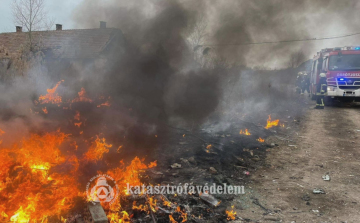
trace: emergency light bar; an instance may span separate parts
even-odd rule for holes
[[[330,52],[334,50],[334,48],[324,48],[326,49],[322,49],[321,52]]]
[[[348,47],[343,47],[342,50],[360,50],[360,46],[346,46]]]

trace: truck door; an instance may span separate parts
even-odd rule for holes
[[[310,79],[311,78],[310,80],[311,84],[316,84],[316,69],[317,61],[319,60],[314,60],[313,63],[311,71],[311,75]]]

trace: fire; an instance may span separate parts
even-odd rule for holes
[[[181,213],[181,214],[182,221],[180,222],[186,222],[187,220],[187,213],[182,211],[180,207],[178,205],[177,210],[177,212]]]
[[[46,95],[42,95],[39,97],[39,101],[41,104],[45,104],[49,103],[54,104],[60,104],[62,101],[62,97],[55,93],[57,89],[62,82],[64,82],[64,80],[62,80],[57,83],[54,88],[50,89],[47,89],[47,93],[48,92]]]
[[[71,101],[74,103],[75,102],[87,102],[91,103],[93,100],[87,97],[87,94],[84,88],[83,89],[82,87],[80,92],[78,92],[78,97],[77,97]]]
[[[121,218],[118,213],[111,213],[107,215],[108,219],[109,219],[110,223],[121,223],[130,222],[130,218],[128,213],[125,211],[123,211],[121,212],[122,216]]]
[[[109,101],[107,101],[99,105],[96,106],[98,107],[105,106],[110,107],[111,105]]]
[[[18,144],[9,149],[5,148],[1,149],[0,162],[1,166],[0,175],[0,189],[1,193],[0,198],[0,212],[4,216],[11,216],[9,220],[13,222],[45,222],[48,216],[55,216],[73,207],[71,200],[78,195],[77,183],[71,173],[74,174],[77,169],[77,162],[76,158],[72,157],[65,158],[65,157],[58,148],[69,136],[58,131],[53,133],[47,133],[43,135],[31,135],[28,139],[24,139]],[[71,176],[57,173],[51,173],[51,168],[66,163],[72,167],[73,172],[69,171]]]
[[[11,222],[22,223],[28,223],[30,220],[30,216],[25,212],[24,211],[21,205],[19,209],[15,212],[15,216],[14,214],[10,219]]]
[[[51,133],[47,133],[43,135],[31,135],[28,139],[24,139],[17,145],[9,149],[5,148],[1,149],[0,158],[1,169],[0,170],[0,211],[1,215],[10,221],[18,223],[23,222],[47,222],[47,218],[51,216],[59,216],[73,207],[75,198],[79,196],[83,196],[83,191],[78,189],[77,174],[79,162],[76,156],[70,155],[65,156],[60,150],[60,146],[70,139],[70,135],[58,131]],[[140,185],[140,176],[145,169],[151,168],[156,166],[158,162],[154,161],[147,165],[136,156],[129,166],[125,166],[121,161],[118,168],[108,170],[107,174],[113,177],[119,187],[125,189],[128,183],[132,185]],[[94,161],[102,159],[103,155],[108,152],[112,145],[107,143],[105,138],[97,137],[88,150],[84,155],[85,160]],[[108,216],[110,222],[128,222],[130,218],[128,214],[124,211],[119,214],[121,210],[120,200],[111,204]],[[58,173],[52,170],[53,168],[65,165],[71,167],[67,173]],[[156,199],[149,198],[150,207],[155,210],[156,204]],[[123,190],[119,196],[125,196]],[[70,145],[74,145],[73,141],[69,141]]]
[[[152,168],[157,166],[157,161],[153,161],[155,162],[150,162],[150,165],[149,163],[148,168]]]
[[[171,223],[178,223],[173,217],[172,215],[169,215],[169,219]]]
[[[187,213],[181,210],[180,206],[178,206],[175,212],[180,214],[180,218],[182,219],[181,222],[182,223],[187,221],[188,220],[187,217]],[[180,223],[174,219],[172,215],[173,214],[169,215],[169,219],[171,223]]]
[[[125,167],[124,163],[121,160],[119,167],[114,169],[109,170],[106,174],[111,176],[115,179],[120,191],[122,191],[124,195],[127,188],[127,184],[128,182],[130,186],[139,186],[141,185],[140,178],[142,172],[146,169],[152,168],[156,166],[156,161],[151,163],[148,165],[144,164],[138,157],[135,157],[132,161],[129,166]]]
[[[163,199],[163,205],[167,207],[171,207],[171,202],[167,200]]]
[[[244,135],[251,135],[251,133],[247,130],[249,129],[245,129],[245,130],[246,131],[240,130],[239,134]]]
[[[89,150],[84,155],[86,160],[91,161],[96,161],[102,159],[104,153],[108,153],[109,151],[108,147],[109,148],[113,147],[112,146],[111,144],[107,144],[105,141],[105,138],[99,138],[98,135],[95,141]]]
[[[107,175],[111,176],[115,179],[118,186],[120,190],[120,196],[127,196],[127,183],[132,186],[140,186],[141,182],[140,181],[140,174],[143,170],[147,169],[156,165],[156,161],[151,163],[147,166],[137,157],[135,157],[129,166],[125,167],[124,163],[120,160],[120,167],[107,171]],[[126,211],[122,211],[123,217],[120,218],[119,213],[120,208],[121,210],[120,199],[110,205],[110,209],[113,213],[110,215],[108,217],[111,223],[128,222],[130,219]],[[148,200],[149,207],[154,211],[156,206],[156,200],[151,197]],[[146,206],[136,206],[136,203],[133,204],[133,209],[137,209],[146,211],[148,210]]]
[[[279,122],[279,120],[276,120],[272,121],[271,119],[271,115],[267,116],[269,117],[267,120],[267,126],[266,124],[265,129],[268,129],[275,126],[278,126]]]
[[[91,140],[82,138],[92,131],[88,131],[80,139],[59,130],[52,132],[44,132],[40,131],[25,138],[8,147],[0,146],[0,219],[5,222],[24,223],[48,222],[50,218],[56,222],[67,222],[63,217],[74,207],[76,202],[81,199],[85,202],[87,198],[83,182],[78,181],[84,173],[80,172],[84,166],[101,160],[112,149],[119,151],[122,146],[114,147],[100,134]],[[121,160],[115,168],[109,168],[103,171],[117,182],[120,192],[119,196],[126,196],[127,182],[132,186],[139,186],[145,170],[157,166],[157,161],[144,164],[144,159],[135,157],[128,166]],[[47,114],[48,110],[43,104],[62,104],[62,97],[55,92],[63,81],[59,81],[52,89],[48,89],[46,95],[41,95],[34,106],[39,106],[36,110]],[[131,217],[128,213],[121,209],[120,198],[106,207],[108,219],[112,223],[129,222]],[[81,116],[79,110],[72,114],[72,107],[70,103],[68,107],[59,106],[60,110],[74,116],[70,116],[71,123],[83,127],[86,120]],[[70,102],[93,102],[93,100],[87,97],[85,89],[83,87],[75,99],[65,101]],[[153,211],[156,207],[156,200],[149,197],[148,203]],[[138,207],[149,211],[148,205]],[[6,133],[0,129],[0,136]],[[106,101],[103,106],[111,106]],[[39,112],[32,112],[33,115]],[[104,162],[103,167],[108,163]],[[86,150],[82,150],[84,146]]]
[[[156,203],[157,203],[156,199],[152,198],[154,197],[149,197],[148,199],[148,203],[150,207],[153,212],[156,212]]]
[[[45,113],[43,114],[48,114],[48,111],[46,107],[42,108],[42,111]]]
[[[260,142],[262,143],[266,141],[260,137],[258,137],[260,138],[256,140]]]
[[[226,210],[227,219],[228,221],[233,220],[237,219],[236,218],[236,212],[234,210],[228,211]]]
[[[0,136],[4,134],[6,133],[1,129],[0,130]]]
[[[135,200],[133,203],[133,207],[132,208],[133,210],[137,210],[147,212],[148,210],[147,206],[148,207],[149,206],[143,205],[138,205],[137,207],[136,202]]]
[[[231,206],[232,210],[230,211],[226,210],[227,219],[228,221],[233,220],[237,219],[236,218],[236,212],[232,209],[234,209],[234,206]]]
[[[80,121],[80,112],[78,111],[76,111],[76,113],[74,117],[74,120],[76,120]]]
[[[74,123],[75,126],[79,128],[81,127],[82,123],[83,122],[77,122],[79,123]]]

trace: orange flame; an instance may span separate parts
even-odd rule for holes
[[[133,210],[137,210],[147,212],[148,211],[148,207],[147,209],[148,206],[144,205],[140,205],[138,206],[136,205],[136,201],[133,202],[133,207],[132,208]]]
[[[0,190],[3,197],[8,198],[2,201],[2,205],[0,205],[0,212],[4,216],[11,216],[9,220],[13,222],[46,222],[46,218],[49,216],[59,215],[61,211],[66,211],[73,207],[71,200],[78,195],[77,184],[74,177],[69,177],[76,173],[71,171],[70,176],[57,173],[50,173],[52,167],[63,164],[66,162],[72,166],[72,170],[77,171],[77,160],[75,157],[66,159],[60,151],[59,147],[68,136],[58,131],[54,133],[48,133],[44,135],[32,135],[27,139],[22,140],[19,144],[9,149],[5,148],[1,150],[0,157],[1,168],[0,175]],[[12,174],[11,179],[9,174]]]
[[[260,137],[258,137],[260,138],[256,140],[260,142],[262,143],[266,141]]]
[[[81,127],[82,123],[83,122],[77,122],[79,123],[74,123],[75,126],[79,128]]]
[[[239,134],[244,135],[251,135],[251,133],[247,130],[249,129],[245,129],[245,130],[246,131],[240,130]]]
[[[271,121],[271,115],[267,116],[269,117],[267,120],[267,126],[266,124],[265,129],[268,129],[275,126],[278,126],[279,122],[279,120],[277,120]]]
[[[42,111],[45,113],[43,114],[48,114],[48,111],[46,107],[42,108]]]
[[[31,135],[28,139],[24,139],[18,144],[9,149],[5,148],[1,149],[0,156],[1,169],[0,170],[0,185],[1,197],[5,197],[7,200],[1,200],[0,209],[0,218],[5,221],[20,222],[47,222],[49,216],[59,216],[73,207],[75,203],[75,198],[79,196],[84,196],[82,191],[79,191],[78,178],[79,160],[73,155],[64,155],[59,148],[65,142],[69,142],[71,147],[77,148],[76,142],[70,140],[70,136],[59,131],[52,133],[47,133],[43,135]],[[129,166],[125,166],[123,162],[120,162],[120,167],[108,170],[107,174],[113,177],[120,189],[120,196],[125,196],[124,190],[128,183],[132,185],[140,185],[140,177],[144,170],[158,165],[156,161],[146,165],[136,156]],[[97,137],[88,150],[84,155],[84,159],[95,161],[101,159],[104,154],[108,152],[111,145],[106,143],[105,138],[101,138]],[[125,211],[121,211],[120,198],[111,205],[108,214],[109,221],[113,223],[126,222],[130,220],[129,214]],[[65,173],[57,173],[52,169],[60,166],[66,166],[70,169]],[[156,205],[156,201],[151,198],[148,203],[155,209]]]
[[[121,218],[119,215],[120,214],[116,212],[108,214],[107,216],[109,220],[110,223],[121,223],[130,222],[130,218],[128,213],[125,211],[123,211],[121,212],[122,216]]]
[[[187,213],[181,210],[182,209],[178,206],[175,212],[176,212],[182,215],[179,217],[182,219],[181,222],[182,223],[187,221]],[[169,219],[171,223],[177,223],[179,222],[175,220],[172,215],[169,215]]]
[[[148,203],[150,207],[153,212],[156,212],[156,201],[157,203],[156,199],[153,198],[155,197],[149,197],[148,199]]]
[[[109,151],[108,147],[109,148],[113,147],[112,146],[111,144],[107,144],[105,141],[105,138],[99,138],[98,135],[95,141],[88,151],[86,152],[84,156],[86,160],[91,161],[96,161],[102,159],[104,153],[108,153]]]
[[[237,219],[236,218],[236,212],[234,210],[228,211],[226,210],[227,219],[228,221],[233,220]]]
[[[179,223],[172,217],[174,216],[170,215],[169,216],[170,223]]]
[[[110,107],[111,105],[109,101],[107,101],[99,105],[96,106],[98,107],[105,106]]]
[[[50,103],[53,104],[60,104],[62,102],[62,98],[56,93],[55,93],[58,87],[64,80],[62,80],[57,83],[54,88],[50,89],[47,89],[47,92],[49,92],[45,95],[41,95],[39,98],[39,102],[42,104]]]
[[[76,111],[76,113],[74,117],[74,120],[76,120],[80,121],[80,112],[78,111]]]
[[[96,137],[80,160],[76,157],[79,153],[77,142],[72,139],[70,134],[65,134],[59,130],[55,132],[31,135],[11,147],[0,149],[0,217],[1,221],[19,223],[38,222],[47,223],[50,217],[58,218],[56,222],[66,222],[62,215],[73,208],[79,197],[86,198],[85,193],[81,190],[80,184],[77,180],[82,173],[78,172],[81,168],[79,164],[101,160],[113,145],[106,143],[105,138]],[[119,196],[126,196],[125,189],[128,183],[133,186],[141,185],[140,180],[146,169],[156,167],[157,161],[145,164],[143,159],[136,157],[126,166],[122,160],[117,168],[109,169],[106,173],[115,179],[120,191]],[[127,212],[121,210],[120,198],[107,207],[109,223],[129,222],[131,218]],[[41,95],[38,101],[39,105],[47,103],[58,104],[62,103],[62,99],[56,92],[58,87],[64,81],[59,81],[53,89],[48,89],[46,95]],[[93,102],[86,95],[85,89],[83,87],[75,99],[68,102]],[[80,112],[76,111],[73,124],[79,127],[87,120],[80,116]],[[156,200],[150,197],[148,202],[152,209],[156,209]],[[71,111],[71,105],[67,107],[58,107]],[[148,205],[139,208],[149,211]],[[49,111],[43,106],[42,110],[45,114]],[[6,133],[0,129],[0,135]],[[111,104],[105,102],[106,106]]]
[[[163,199],[163,205],[167,207],[171,207],[171,202],[167,200]]]
[[[73,102],[71,103],[78,102],[87,102],[91,103],[92,101],[91,99],[87,97],[87,94],[84,88],[83,89],[82,87],[80,92],[78,92],[78,97],[77,97],[71,101]]]
[[[149,163],[148,168],[152,168],[157,166],[157,161],[153,161],[155,162],[150,162],[150,165]]]

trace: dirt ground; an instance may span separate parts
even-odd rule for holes
[[[360,126],[359,105],[343,105],[331,107],[327,107],[323,110],[313,110],[314,102],[309,100],[307,111],[301,121],[300,128],[289,141],[283,141],[272,136],[266,139],[266,143],[278,143],[280,146],[272,148],[266,159],[266,165],[260,168],[252,174],[251,183],[246,187],[250,193],[246,196],[253,200],[255,196],[259,203],[253,202],[250,206],[242,205],[242,208],[237,210],[238,216],[250,222],[309,222],[326,223],[339,222],[353,223],[360,222],[360,164],[359,160],[360,156]],[[326,194],[313,194],[314,188],[322,188]],[[327,174],[331,177],[331,181],[323,181],[322,176]]]

